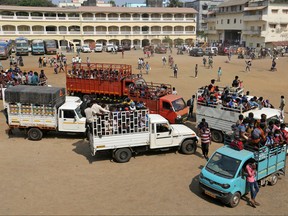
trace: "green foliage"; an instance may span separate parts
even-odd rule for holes
[[[162,41],[163,43],[167,43],[171,46],[169,47],[172,47],[173,43],[172,39],[168,36],[165,36],[163,40]]]
[[[169,3],[168,7],[183,7],[183,2],[182,2],[178,0],[170,0]]]
[[[116,4],[114,0],[111,0],[107,2],[110,4],[114,7],[116,6]]]
[[[207,35],[206,34],[204,31],[197,31],[197,36],[201,38],[206,38]]]
[[[42,7],[57,7],[53,3],[47,0],[0,0],[0,5],[10,5],[21,6],[25,6]]]
[[[184,40],[180,38],[176,38],[178,39],[175,39],[175,44],[174,45],[178,46],[184,43]]]

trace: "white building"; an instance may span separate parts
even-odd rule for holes
[[[236,44],[251,47],[271,46],[272,42],[283,42],[288,41],[288,3],[280,3],[276,0],[273,1],[269,0],[229,0],[218,5],[217,10],[208,12],[207,17],[207,29],[205,32],[207,35],[207,39],[209,43],[218,42],[231,45]]]

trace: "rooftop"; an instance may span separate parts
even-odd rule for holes
[[[122,13],[175,13],[198,13],[195,9],[191,8],[170,8],[164,7],[166,8],[160,7],[135,7],[131,8],[125,7],[103,7],[89,6],[85,6],[77,8],[71,8],[49,7],[31,7],[13,6],[1,5],[0,7],[0,11],[18,11],[33,12],[37,11],[38,12],[63,12],[78,13],[89,12],[94,13],[92,12],[101,13],[109,12]]]

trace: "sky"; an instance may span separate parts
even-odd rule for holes
[[[122,5],[126,3],[143,3],[146,1],[144,0],[114,0],[117,6],[118,5]],[[53,3],[57,4],[59,1],[60,0],[52,0]],[[107,0],[104,1],[107,2]]]

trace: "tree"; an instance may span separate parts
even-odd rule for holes
[[[161,41],[164,43],[168,43],[171,48],[173,44],[173,43],[172,39],[168,36],[165,36],[163,40]]]
[[[114,8],[116,5],[116,4],[114,0],[109,0],[108,3],[112,5]]]
[[[182,2],[178,0],[170,0],[169,3],[168,7],[183,7],[183,2]]]

